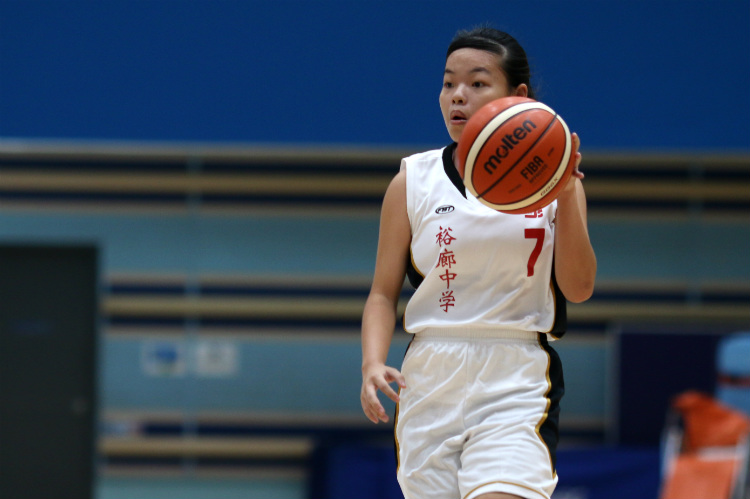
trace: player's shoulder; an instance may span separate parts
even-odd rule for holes
[[[445,148],[440,148],[421,152],[405,157],[401,160],[401,168],[402,172],[408,165],[412,165],[412,168],[428,165],[429,166],[438,163],[442,163],[442,159]]]
[[[404,161],[411,162],[420,162],[433,161],[436,159],[442,159],[443,152],[445,147],[437,149],[429,150],[413,154],[404,158]]]

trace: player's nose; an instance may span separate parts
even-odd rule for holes
[[[452,95],[452,101],[454,104],[465,103],[466,97],[466,90],[464,85],[457,85]]]

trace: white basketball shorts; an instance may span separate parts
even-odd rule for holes
[[[407,388],[402,389],[396,415],[396,440],[398,463],[398,479],[406,499],[471,499],[490,492],[502,492],[530,499],[549,499],[556,485],[555,453],[558,437],[559,402],[564,392],[562,370],[558,354],[548,345],[546,335],[523,332],[438,329],[418,332],[407,350],[402,369]]]

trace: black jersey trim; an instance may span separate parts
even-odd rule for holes
[[[462,179],[453,161],[453,155],[458,143],[454,143],[444,148],[443,155],[443,167],[448,177],[464,198],[466,198],[466,190]]]
[[[554,338],[559,339],[563,337],[567,330],[567,301],[556,281],[554,263],[553,263],[551,275],[551,286],[554,296],[554,306],[555,310],[554,317],[554,322],[552,328],[547,333],[551,334]]]
[[[410,244],[409,252],[407,256],[406,269],[406,274],[409,281],[412,286],[417,289],[424,279],[424,275],[418,270],[414,262],[411,246]]]
[[[559,425],[560,403],[565,391],[562,364],[557,352],[550,346],[546,334],[538,334],[538,341],[549,357],[549,361],[547,373],[547,379],[549,386],[549,390],[545,396],[548,401],[548,406],[546,414],[537,426],[537,432],[540,437],[549,451],[553,477],[556,473],[556,451],[559,440]]]

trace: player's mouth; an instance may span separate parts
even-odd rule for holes
[[[451,111],[450,116],[450,120],[451,124],[456,125],[461,125],[465,124],[468,120],[468,119],[464,113],[460,111]]]

